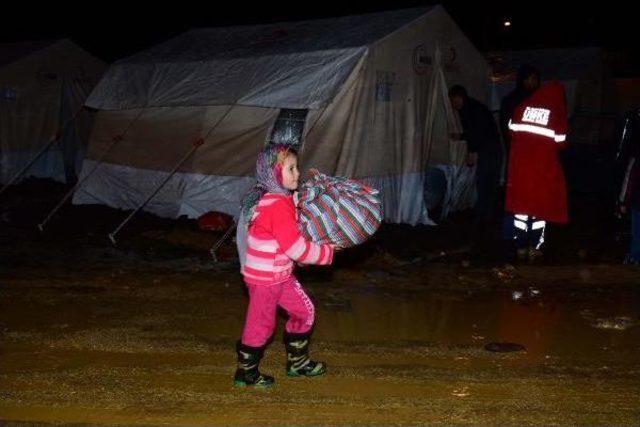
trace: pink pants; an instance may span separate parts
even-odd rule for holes
[[[276,311],[278,305],[288,313],[289,318],[285,326],[286,332],[298,334],[309,332],[314,324],[315,310],[313,304],[295,277],[291,276],[289,280],[281,283],[270,285],[247,285],[249,296],[249,304],[241,340],[244,345],[255,347],[261,347],[265,345],[273,333],[276,325]]]

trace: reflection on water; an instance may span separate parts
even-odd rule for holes
[[[572,294],[557,288],[553,291],[535,288],[535,293],[523,288],[520,297],[514,298],[512,289],[456,299],[448,295],[417,293],[407,296],[382,295],[367,293],[352,293],[341,295],[342,303],[320,297],[316,298],[317,319],[316,338],[329,341],[388,343],[399,342],[421,342],[434,345],[473,346],[483,347],[489,342],[511,342],[523,345],[527,349],[523,359],[531,363],[539,363],[549,356],[592,354],[614,348],[635,348],[640,341],[640,289],[621,288],[590,294]],[[596,319],[616,316],[631,319],[625,329],[599,329],[594,327]]]
[[[515,299],[503,293],[500,297],[500,316],[498,320],[498,337],[500,341],[513,342],[523,345],[526,350],[527,359],[532,362],[541,361],[548,355],[555,331],[561,319],[561,307],[553,298],[546,298],[542,295],[531,295],[526,299]]]

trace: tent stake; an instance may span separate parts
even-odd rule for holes
[[[211,255],[215,264],[219,261],[217,257],[216,252],[220,247],[227,239],[230,235],[232,231],[236,228],[236,222],[234,219],[234,223],[230,226],[222,237],[211,247],[210,252]]]

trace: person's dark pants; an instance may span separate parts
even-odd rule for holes
[[[487,149],[489,150],[479,152],[476,173],[476,180],[477,200],[475,206],[475,217],[477,223],[485,223],[494,219],[499,194],[502,159],[502,155],[499,149]]]
[[[474,208],[474,239],[475,252],[483,257],[490,257],[496,253],[499,232],[496,228],[495,222],[497,205],[499,193],[500,173],[500,163],[495,161],[479,158],[478,167],[476,173],[476,181],[477,199]]]
[[[627,261],[634,264],[640,264],[640,209],[631,209],[631,240],[629,246],[629,251],[627,255]]]
[[[515,243],[515,248],[520,249],[531,248],[540,249],[544,242],[544,231],[547,223],[534,217],[522,214],[513,214],[514,222],[513,231],[514,229],[513,239]]]

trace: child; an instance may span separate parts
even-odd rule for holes
[[[241,340],[237,344],[238,365],[234,379],[235,386],[267,387],[273,384],[275,378],[260,373],[258,368],[267,342],[275,329],[277,305],[282,308],[290,315],[285,328],[284,340],[287,357],[287,376],[315,376],[325,374],[326,368],[324,363],[310,360],[308,354],[311,331],[314,323],[314,306],[293,274],[294,263],[328,265],[333,261],[334,248],[329,244],[314,244],[302,237],[297,227],[296,212],[292,196],[298,185],[297,153],[286,145],[270,145],[258,155],[256,166],[257,185],[243,199],[238,235],[243,236],[242,230],[247,232],[246,241],[238,242],[242,271],[249,295],[249,304]],[[242,248],[246,243],[246,254]]]

